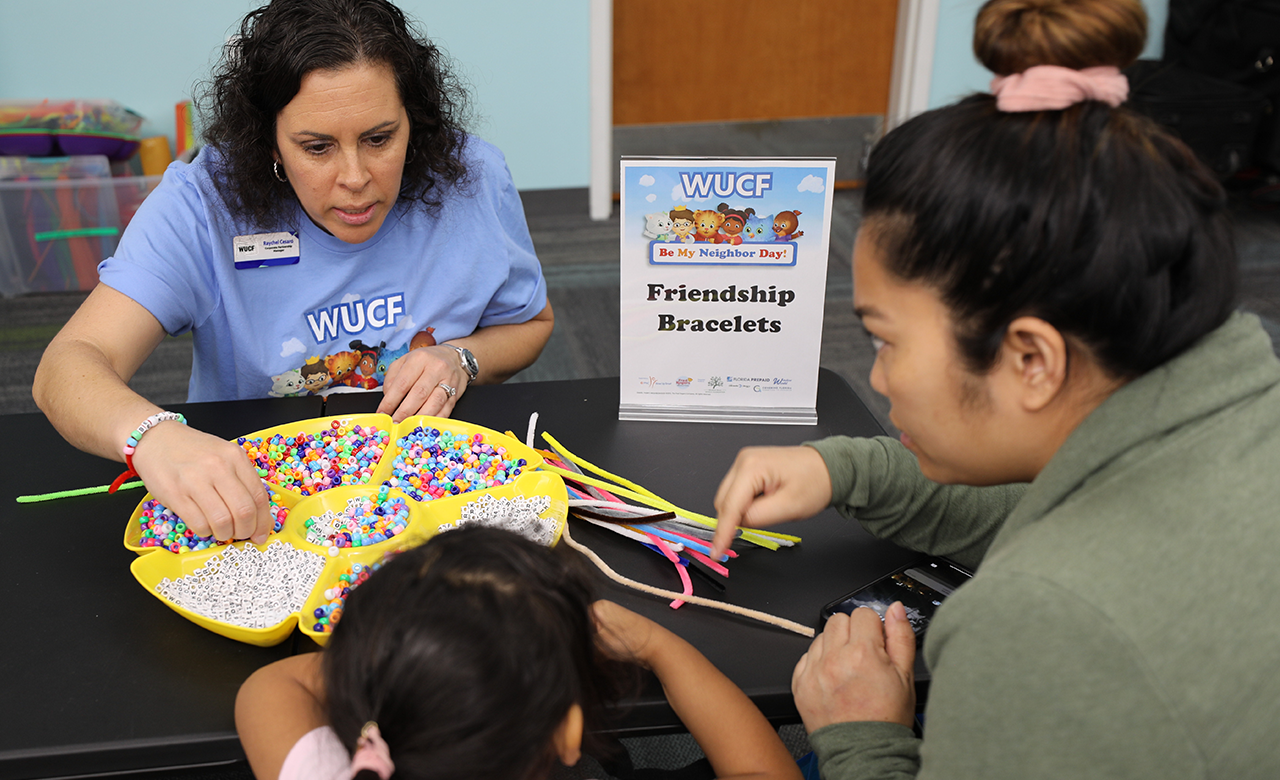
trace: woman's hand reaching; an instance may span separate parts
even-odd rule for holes
[[[790,447],[750,447],[742,449],[718,488],[714,501],[718,522],[712,546],[714,555],[720,555],[728,548],[740,527],[758,528],[810,517],[820,512],[830,504],[832,491],[829,474],[821,455],[812,447],[794,446]]]
[[[219,541],[249,539],[257,543],[264,543],[275,524],[268,511],[268,496],[259,476],[241,448],[235,444],[174,421],[158,423],[141,438],[132,457],[133,465],[149,491],[165,506],[172,510],[198,536],[215,536]]]
[[[446,345],[436,345],[412,350],[392,363],[387,370],[383,386],[384,397],[376,412],[390,414],[396,423],[418,414],[440,417],[449,417],[455,405],[467,388],[469,378],[455,349]]]

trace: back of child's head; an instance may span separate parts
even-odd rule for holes
[[[449,531],[391,559],[348,597],[347,607],[324,653],[323,666],[330,723],[341,741],[353,752],[364,723],[375,721],[396,765],[396,778],[522,779],[544,776],[556,759],[551,738],[574,703],[582,705],[589,730],[611,685],[610,664],[596,651],[591,591],[586,574],[566,555],[506,531],[476,527]]]
[[[1117,378],[1133,378],[1169,360],[1224,322],[1234,307],[1236,270],[1224,190],[1187,147],[1140,114],[1097,100],[1082,100],[1059,110],[1001,111],[994,96],[982,94],[918,116],[888,134],[870,154],[864,200],[864,228],[892,276],[932,287],[951,311],[959,355],[970,371],[983,372],[995,365],[1007,325],[1021,315],[1039,316],[1089,352],[1105,372]],[[990,0],[980,11],[974,47],[983,61],[1001,76],[1044,64],[1079,69],[1128,64],[1142,48],[1146,19],[1138,0]]]

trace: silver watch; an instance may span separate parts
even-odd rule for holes
[[[478,363],[472,352],[468,349],[451,344],[445,344],[457,352],[460,358],[461,365],[468,376],[468,385],[476,380],[479,371]]]

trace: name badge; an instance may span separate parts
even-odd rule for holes
[[[237,270],[274,266],[297,264],[300,258],[299,239],[296,234],[289,232],[269,233],[234,237],[233,242],[234,265]]]

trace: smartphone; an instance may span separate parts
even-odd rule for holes
[[[924,633],[938,606],[958,587],[972,577],[972,573],[956,564],[941,558],[931,557],[907,566],[868,585],[827,604],[821,611],[821,628],[833,614],[840,612],[850,614],[859,607],[867,607],[878,613],[882,620],[888,608],[896,601],[902,602],[916,637],[917,647],[922,642]]]

